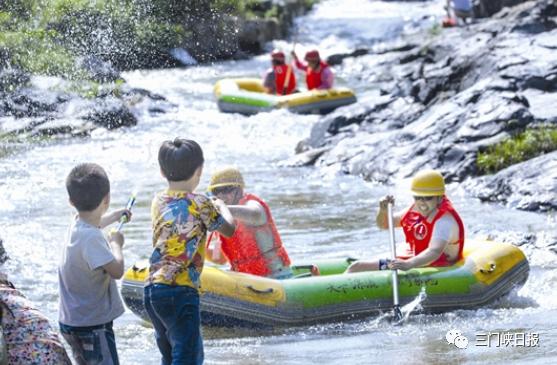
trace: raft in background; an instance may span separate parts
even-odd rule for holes
[[[342,274],[354,259],[316,260],[313,264],[319,267],[321,276],[310,276],[308,265],[295,267],[295,274],[306,276],[282,281],[229,271],[221,267],[205,266],[201,278],[202,291],[201,302],[202,322],[207,325],[224,326],[232,325],[262,327],[291,326],[337,321],[372,315],[392,309],[392,292],[391,271],[382,271]],[[513,288],[522,286],[529,276],[529,265],[525,256],[519,248],[510,244],[483,241],[479,242],[467,242],[464,249],[464,258],[452,267],[414,269],[404,272],[399,270],[399,294],[401,306],[417,298],[424,287],[427,296],[421,304],[425,312],[438,312],[456,309],[465,309],[481,307],[510,292]],[[124,276],[121,292],[126,304],[137,316],[149,321],[143,305],[143,285],[148,272],[148,262],[144,260],[130,268]]]
[[[252,78],[237,78],[235,79],[224,79],[219,81],[215,84],[214,91],[216,97],[219,110],[223,112],[234,113],[239,113],[249,115],[261,112],[265,112],[280,108],[285,108],[295,113],[306,114],[324,114],[330,112],[338,107],[351,104],[357,101],[356,97],[352,90],[345,88],[336,88],[325,90],[315,90],[300,92],[282,96],[267,94],[260,79]]]

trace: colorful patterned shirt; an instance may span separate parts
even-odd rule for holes
[[[7,351],[7,363],[15,365],[72,365],[56,332],[51,326],[47,318],[17,289],[4,279],[4,275],[0,273],[0,292],[1,330],[3,334]]]
[[[156,195],[153,200],[151,210],[153,233],[153,243],[154,249],[150,259],[150,271],[147,285],[155,283],[186,286],[199,288],[200,277],[203,267],[205,256],[205,247],[207,232],[216,230],[224,223],[224,219],[220,214],[209,198],[204,195],[179,191],[173,191],[167,190]]]

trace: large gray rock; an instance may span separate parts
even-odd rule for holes
[[[121,99],[119,99],[112,97],[108,97],[103,99],[97,99],[95,104],[83,119],[90,121],[97,125],[110,129],[114,129],[127,126],[133,126],[137,124],[137,119]]]
[[[163,97],[147,90],[129,87],[125,84],[121,85],[101,84],[96,90],[96,98],[88,98],[70,91],[76,85],[60,78],[50,77],[33,77],[28,85],[19,89],[12,93],[5,94],[0,104],[0,139],[15,141],[29,141],[36,137],[40,138],[49,137],[64,138],[78,136],[87,136],[95,129],[102,127],[112,129],[136,125],[138,121],[134,110],[147,110],[153,114],[165,113],[176,107]],[[86,84],[84,88],[92,85]]]
[[[26,73],[19,69],[11,67],[6,68],[0,68],[0,93],[7,92],[12,92],[25,85],[29,82],[30,76]]]
[[[313,157],[317,166],[381,182],[388,182],[413,175],[417,171],[426,167],[440,169],[449,181],[474,181],[467,184],[482,199],[505,202],[519,209],[541,210],[554,208],[556,166],[549,156],[527,161],[491,178],[468,178],[482,176],[476,162],[478,154],[493,145],[528,128],[544,124],[557,125],[557,29],[554,25],[557,18],[557,10],[553,1],[527,1],[515,7],[502,9],[495,17],[464,27],[445,29],[437,36],[420,34],[404,38],[405,46],[398,40],[381,51],[377,49],[359,50],[356,58],[351,52],[337,57],[339,63],[347,57],[352,57],[350,64],[369,85],[370,91],[358,96],[358,103],[338,109],[315,124],[309,137],[298,145],[297,151]],[[505,179],[522,168],[529,172],[521,174],[505,183]],[[301,158],[305,163],[313,159]],[[525,179],[532,182],[519,184]]]
[[[470,181],[466,183],[467,187],[477,196],[482,200],[487,201],[503,202],[512,207],[524,210],[537,211],[557,210],[557,201],[555,198],[557,195],[557,151],[556,151],[516,165],[512,166],[501,171],[496,174],[482,177],[476,181]]]

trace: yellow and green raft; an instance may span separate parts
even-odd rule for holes
[[[319,267],[321,276],[310,276],[308,265],[294,267],[296,278],[284,280],[277,280],[230,271],[226,268],[206,265],[201,277],[202,293],[201,300],[202,322],[209,325],[224,326],[233,325],[263,327],[294,326],[336,321],[374,315],[393,308],[391,271],[381,271],[346,274],[342,273],[354,259],[341,259],[317,260],[311,263]],[[438,268],[421,268],[399,273],[399,293],[401,306],[415,299],[424,287],[426,296],[421,304],[425,312],[438,312],[462,308],[475,308],[483,306],[508,293],[514,288],[522,286],[527,279],[529,271],[528,261],[520,249],[510,244],[483,241],[466,243],[464,251],[464,259],[450,267]],[[143,261],[136,264],[126,272],[122,285],[122,295],[128,307],[139,317],[148,320],[143,304],[143,285],[148,272],[147,262]]]
[[[238,113],[249,115],[281,108],[285,108],[293,112],[303,114],[325,114],[341,106],[355,103],[357,99],[353,91],[347,88],[336,88],[325,90],[315,90],[300,92],[284,96],[267,94],[265,93],[263,85],[260,79],[250,78],[238,78],[234,79],[224,79],[217,82],[214,88],[214,93],[216,97],[219,110],[223,112]]]

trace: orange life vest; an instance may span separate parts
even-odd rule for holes
[[[288,254],[284,248],[270,211],[268,205],[258,197],[252,194],[245,194],[239,202],[240,205],[244,205],[250,200],[256,201],[263,206],[265,211],[267,220],[265,224],[260,226],[248,226],[242,222],[236,221],[236,229],[232,237],[227,238],[215,232],[221,243],[221,250],[227,258],[233,271],[248,273],[260,276],[269,276],[273,274],[270,262],[266,259],[265,255],[278,257],[284,266],[290,266],[290,260]],[[257,239],[257,235],[265,235],[272,238],[273,244],[271,249],[263,252]],[[210,243],[211,236],[208,241]]]
[[[306,81],[308,90],[316,89],[317,88],[321,85],[322,81],[322,73],[325,68],[329,67],[327,63],[323,61],[320,61],[320,66],[318,70],[318,71],[311,68],[311,67],[307,66],[306,71]]]
[[[454,261],[449,261],[445,253],[442,253],[438,259],[427,266],[449,266],[462,258],[462,254],[464,243],[464,226],[460,217],[453,207],[450,201],[445,197],[443,197],[437,213],[431,222],[428,222],[426,218],[418,212],[412,210],[414,205],[411,206],[401,219],[401,223],[406,239],[415,256],[427,249],[431,240],[433,229],[435,222],[447,212],[452,214],[458,225],[459,229],[459,238],[458,242],[459,246],[458,258]]]
[[[295,90],[296,86],[296,82],[294,73],[291,66],[284,64],[280,64],[282,65],[277,65],[273,66],[273,69],[275,77],[275,89],[277,95],[284,95],[291,94]],[[288,74],[289,80],[288,85],[286,85],[286,77]],[[284,92],[285,86],[287,91]]]

